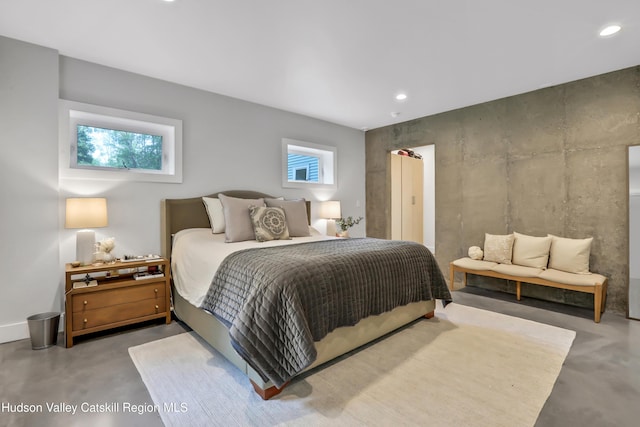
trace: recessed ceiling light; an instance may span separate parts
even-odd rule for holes
[[[405,100],[407,97],[407,95],[403,93],[400,93],[396,95],[395,99],[399,101]]]
[[[619,25],[609,25],[600,31],[599,35],[603,37],[610,36],[614,34],[615,34],[621,30],[621,26]]]
[[[400,112],[391,112],[390,115],[391,113],[391,117],[395,118],[399,116],[400,114]]]

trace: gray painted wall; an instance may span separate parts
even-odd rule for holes
[[[26,318],[33,314],[61,310],[62,300],[58,237],[58,212],[57,153],[58,54],[54,50],[0,37],[0,142],[2,149],[0,160],[0,270],[2,271],[0,307],[0,337],[8,341],[28,336]]]
[[[369,131],[366,135],[367,234],[374,237],[389,237],[389,192],[386,153],[396,148],[435,144],[436,172],[436,256],[442,270],[448,275],[448,262],[466,254],[471,245],[483,246],[484,233],[503,234],[515,231],[532,235],[554,234],[571,238],[594,237],[590,261],[591,270],[609,277],[607,309],[623,314],[627,309],[628,246],[627,146],[640,142],[640,66],[620,71]],[[592,308],[592,299],[586,294],[533,286],[523,286],[523,294]],[[514,292],[513,285],[508,286],[502,281],[473,278],[469,284]]]
[[[361,154],[364,150],[364,132],[300,115],[95,64],[60,56],[60,98],[179,119],[183,121],[183,162],[183,184],[137,183],[123,185],[116,182],[60,180],[61,199],[73,194],[99,194],[109,200],[109,228],[96,230],[99,238],[111,236],[116,237],[116,253],[154,253],[160,251],[160,226],[159,205],[162,198],[190,197],[228,189],[250,189],[288,198],[303,197],[313,201],[333,199],[342,201],[344,214],[364,216],[364,160]],[[281,138],[290,138],[338,148],[338,190],[282,189],[281,166]],[[68,260],[74,256],[74,231],[62,229],[61,246],[61,259]],[[322,232],[326,222],[315,218],[317,226]],[[364,235],[365,227],[354,227],[354,232]],[[312,210],[318,208],[312,203]]]
[[[64,201],[66,197],[95,195],[108,198],[109,227],[96,229],[96,240],[111,236],[116,238],[115,255],[160,253],[160,201],[164,198],[192,197],[226,189],[251,189],[289,198],[304,197],[310,200],[342,200],[344,215],[365,216],[365,189],[364,132],[304,116],[58,55],[57,51],[6,38],[0,37],[0,113],[3,153],[0,157],[1,235],[3,241],[0,261],[3,295],[0,299],[0,343],[28,337],[26,318],[31,314],[50,310],[63,311],[63,264],[75,259],[75,230],[64,229]],[[183,184],[176,184],[58,179],[58,102],[58,98],[180,119],[183,123]],[[338,147],[338,186],[333,190],[283,189],[281,183],[281,138],[289,138]],[[324,231],[325,221],[316,218],[317,204],[312,204],[312,224]],[[364,235],[365,227],[361,225],[353,228],[353,236]]]

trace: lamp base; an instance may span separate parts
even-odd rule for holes
[[[90,265],[93,261],[93,256],[95,245],[95,232],[92,230],[81,230],[77,232],[76,253],[76,260],[80,262],[83,265]]]
[[[327,225],[326,234],[329,236],[336,236],[337,230],[336,225],[336,221],[332,219],[328,219],[327,221]]]

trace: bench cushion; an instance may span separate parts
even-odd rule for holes
[[[529,267],[518,265],[508,265],[500,264],[491,270],[499,273],[508,275],[521,277],[525,278],[530,277],[538,277],[542,273],[543,269]]]
[[[480,260],[474,260],[468,257],[464,257],[457,260],[453,261],[453,264],[459,267],[467,269],[480,270],[490,271],[499,264],[492,262]]]
[[[596,282],[602,284],[607,279],[603,276],[595,273],[585,274],[575,274],[553,269],[548,269],[540,273],[539,278],[559,283],[581,286],[595,286]]]

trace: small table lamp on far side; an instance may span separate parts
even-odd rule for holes
[[[66,198],[65,228],[78,229],[76,237],[76,261],[78,261],[83,265],[88,265],[92,263],[95,243],[95,232],[89,228],[105,227],[108,225],[107,210],[107,203],[105,198]]]
[[[326,234],[331,236],[335,236],[337,231],[336,226],[335,219],[339,219],[341,216],[341,210],[340,201],[326,201],[321,203],[320,210],[320,216],[327,219],[327,227]]]

